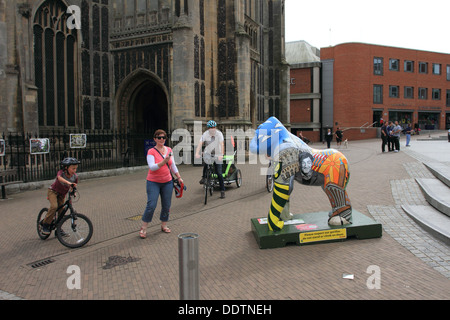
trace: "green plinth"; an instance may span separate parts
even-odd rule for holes
[[[282,231],[270,231],[266,222],[267,218],[255,218],[251,219],[252,230],[259,246],[262,249],[283,247],[290,244],[298,245],[302,245],[342,241],[351,238],[363,239],[378,238],[382,236],[382,225],[374,220],[357,211],[353,210],[352,215],[352,224],[341,226],[332,226],[328,225],[328,212],[321,212],[307,213],[294,215],[293,220],[286,223]]]

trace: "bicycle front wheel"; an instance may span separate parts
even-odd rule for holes
[[[56,235],[59,241],[65,246],[71,248],[76,248],[80,247],[84,245],[89,241],[92,236],[93,232],[93,227],[92,223],[88,217],[82,214],[77,213],[75,216],[69,215],[65,216],[62,220],[58,225],[56,231]]]

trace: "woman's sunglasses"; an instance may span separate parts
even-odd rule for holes
[[[159,137],[155,137],[155,139],[161,140],[162,139],[166,139],[166,136],[157,136]]]

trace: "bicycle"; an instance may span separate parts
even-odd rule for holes
[[[222,173],[224,185],[229,185],[232,183],[236,183],[237,187],[241,187],[242,183],[242,175],[241,170],[237,168],[234,164],[234,159],[236,152],[232,155],[226,156],[225,154],[223,157],[223,164],[225,167],[225,172]],[[214,187],[220,186],[219,182],[218,175],[215,171],[214,161],[218,161],[218,157],[204,157],[205,162],[207,166],[204,185],[205,193],[205,205],[207,204],[207,200],[208,192],[211,196],[213,195]]]
[[[273,191],[274,183],[273,169],[272,164],[272,160],[270,160],[266,175],[266,187],[268,192],[270,193]]]
[[[50,231],[56,230],[55,235],[61,244],[70,248],[76,248],[81,247],[87,243],[91,239],[93,232],[93,225],[89,218],[83,214],[76,212],[72,204],[72,199],[77,197],[77,189],[73,187],[71,191],[69,191],[67,199],[62,205],[57,208],[55,216],[49,227]],[[43,221],[48,211],[48,208],[43,208],[39,213],[37,219],[37,232],[40,238],[43,240],[47,239],[51,234],[43,234]],[[71,212],[66,215],[69,210]],[[62,211],[58,213],[61,209]]]
[[[208,192],[212,197],[214,190],[214,184],[215,184],[213,176],[215,171],[214,168],[214,163],[212,162],[207,165],[207,167],[206,172],[204,185],[203,185],[205,193],[205,198],[204,203],[205,205],[207,204]]]

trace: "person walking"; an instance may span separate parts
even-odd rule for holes
[[[406,147],[410,147],[410,143],[412,130],[410,123],[408,123],[406,129],[405,127],[406,143]]]
[[[343,131],[338,127],[335,133],[337,145],[338,147],[341,146],[342,141],[343,137]]]
[[[394,150],[393,141],[392,133],[393,125],[392,121],[389,121],[387,127],[386,125],[387,137],[388,151],[390,152]]]
[[[169,216],[173,191],[173,181],[172,174],[175,175],[179,182],[184,183],[173,158],[172,149],[165,146],[167,135],[164,130],[159,129],[154,133],[154,138],[156,142],[156,146],[148,150],[147,157],[147,161],[149,168],[146,187],[147,197],[147,204],[142,219],[142,225],[139,234],[140,238],[145,239],[148,225],[152,220],[154,212],[156,208],[159,196],[161,197],[161,210],[160,215],[161,227],[161,231],[165,233],[170,233],[171,231],[167,224]]]
[[[398,121],[395,121],[395,124],[391,132],[391,137],[393,138],[394,150],[395,148],[394,152],[399,152],[400,150],[400,135],[403,129],[402,128],[399,124]]]
[[[332,129],[328,129],[326,134],[325,139],[327,143],[327,147],[329,150],[333,136],[333,134],[331,130]]]
[[[388,143],[388,136],[387,127],[386,123],[383,123],[381,127],[381,131],[382,147],[381,146],[383,154],[385,151],[386,144]]]

